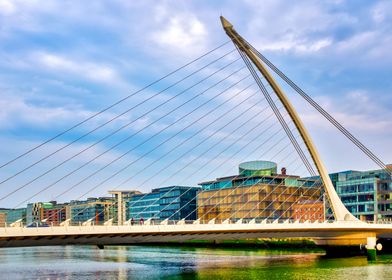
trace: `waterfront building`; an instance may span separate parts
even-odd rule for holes
[[[180,186],[168,186],[170,187],[156,188],[149,193],[133,195],[127,203],[128,213],[128,219],[140,220],[141,219],[145,220],[152,218],[155,220],[163,220],[167,219],[174,220],[180,220],[185,218],[189,220],[193,220],[196,219],[196,196],[197,192],[200,188],[196,187]]]
[[[184,219],[191,220],[195,220],[197,215],[196,202],[197,193],[200,188],[191,187],[177,186],[173,189],[172,187],[160,188],[161,196],[159,203],[160,217],[161,220],[167,219],[174,220],[179,220]]]
[[[342,201],[350,212],[360,220],[369,221],[388,221],[392,220],[392,179],[390,174],[384,170],[357,171],[349,170],[330,174],[331,179]],[[392,168],[390,164],[388,168]]]
[[[323,222],[325,219],[325,206],[323,201],[321,200],[303,200],[305,201],[300,201],[297,203],[293,205],[293,216],[294,220],[302,222],[308,221],[311,222],[317,222],[315,221]]]
[[[279,218],[293,219],[293,204],[300,200],[318,200],[322,195],[319,181],[312,179],[305,179],[298,176],[286,174],[286,169],[282,167],[280,175],[277,172],[277,164],[269,161],[252,161],[239,164],[239,175],[219,178],[213,181],[203,182],[199,184],[202,188],[197,197],[198,217],[205,222],[215,218],[218,221],[231,220],[260,218],[261,219],[270,218],[274,219]]]
[[[130,200],[127,203],[127,208],[128,210],[127,215],[127,219],[148,219],[154,217],[159,219],[159,201],[161,194],[159,189],[154,189],[149,193],[140,194],[132,196]]]
[[[0,211],[0,227],[5,227],[7,223],[7,215],[8,209],[1,208]]]
[[[132,196],[137,194],[141,194],[141,192],[134,190],[113,190],[108,192],[108,193],[113,195],[113,199],[114,203],[113,208],[113,222],[119,224],[117,225],[122,225],[127,219],[127,206],[126,208],[127,203],[131,198]]]
[[[53,207],[53,203],[51,202],[37,202],[33,203],[29,203],[26,208],[26,224],[30,224],[34,222],[40,222],[45,219],[44,218],[44,211],[47,209],[52,209]]]
[[[68,206],[69,208],[69,213],[66,218],[71,220],[71,222],[78,223],[82,223],[91,220],[95,224],[101,224],[106,221],[112,218],[113,214],[112,209],[113,199],[109,197],[101,197],[97,198],[89,198],[85,200],[79,201],[81,200],[71,200]]]
[[[7,224],[11,224],[19,220],[23,221],[22,222],[22,223],[26,223],[26,208],[17,208],[15,209],[9,209],[7,212]]]
[[[53,207],[49,208],[45,208],[44,211],[43,215],[43,219],[47,224],[52,225],[58,225],[62,222],[66,220],[66,208],[67,204],[58,204],[55,202],[51,202]]]

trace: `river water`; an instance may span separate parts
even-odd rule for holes
[[[392,279],[392,255],[379,256],[377,262],[369,264],[365,257],[338,258],[334,259],[326,258],[320,253],[314,252],[247,249],[227,249],[147,246],[107,246],[104,250],[100,250],[93,246],[68,246],[64,247],[0,248],[0,279],[269,279],[334,279],[354,280],[365,279]]]

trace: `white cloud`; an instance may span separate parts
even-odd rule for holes
[[[64,71],[76,75],[81,76],[94,81],[116,83],[121,80],[116,70],[111,67],[107,65],[73,59],[63,56],[51,53],[44,52],[40,52],[32,55],[37,62],[48,69],[53,70],[60,71]]]
[[[371,11],[371,14],[373,19],[376,23],[381,24],[385,22],[387,18],[390,14],[392,10],[392,5],[391,1],[382,1],[380,2],[375,4],[375,5]]]
[[[318,97],[317,99],[321,106],[345,127],[350,131],[352,130],[362,134],[373,134],[384,135],[390,130],[392,134],[392,112],[386,108],[376,100],[373,100],[367,91],[360,90],[353,90],[340,97],[338,100],[333,99],[327,96]],[[305,121],[313,127],[318,127],[324,129],[329,129],[331,128],[330,124],[326,121],[322,115],[317,112],[302,112]]]
[[[364,31],[364,32],[356,34],[353,36],[347,39],[340,42],[335,46],[338,51],[349,52],[356,50],[360,48],[362,49],[366,46],[373,44],[374,40],[376,40],[378,36],[377,32],[373,31]]]
[[[151,37],[152,41],[159,47],[164,47],[168,49],[179,51],[191,51],[197,49],[199,50],[204,48],[208,39],[208,33],[203,23],[193,15],[178,15],[160,20],[162,28],[152,34]],[[160,14],[158,17],[160,19],[164,17]]]
[[[253,1],[244,1],[249,8],[251,17],[248,20],[248,29],[247,33],[254,38],[253,40],[258,47],[263,50],[282,51],[291,51],[303,54],[320,52],[322,50],[332,46],[334,42],[332,30],[337,27],[348,26],[354,25],[357,21],[355,17],[347,13],[339,12],[338,9],[330,9],[330,6],[338,8],[339,3],[333,3],[329,6],[321,2],[308,1],[298,2],[293,5],[289,5],[284,1],[265,1],[261,2]]]
[[[7,15],[5,16],[11,15],[16,11],[16,7],[15,6],[11,1],[5,0],[0,0],[0,14]]]
[[[20,125],[25,124],[42,127],[46,127],[50,128],[54,124],[63,124],[69,122],[74,122],[78,120],[83,119],[92,114],[91,112],[80,110],[71,110],[64,107],[46,107],[33,105],[22,98],[17,96],[13,96],[3,92],[1,92],[0,106],[2,109],[0,112],[0,129],[3,129]]]
[[[302,41],[298,39],[292,38],[285,38],[275,42],[267,42],[262,45],[261,50],[276,51],[293,51],[299,53],[305,54],[318,52],[324,48],[331,46],[333,44],[333,40],[330,38],[323,38],[318,40],[310,41]]]

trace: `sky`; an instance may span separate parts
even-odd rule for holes
[[[0,0],[0,163],[6,162],[80,121],[223,43],[229,40],[221,27],[219,16],[223,15],[234,25],[235,29],[385,162],[392,163],[392,56],[390,49],[392,42],[392,1],[346,1],[342,0],[320,1],[170,1],[44,1]],[[245,119],[249,114],[250,122],[234,134],[227,130],[214,134],[222,121],[218,120],[201,134],[205,137],[235,141],[244,156],[229,157],[225,152],[216,159],[208,151],[203,159],[212,163],[208,166],[197,160],[203,150],[195,149],[179,160],[175,160],[193,139],[168,159],[159,159],[176,141],[158,149],[125,172],[132,177],[121,188],[135,188],[145,191],[167,184],[195,185],[199,182],[237,173],[238,163],[244,160],[267,159],[277,161],[279,166],[289,166],[288,159],[252,153],[252,149],[262,138],[251,144],[240,138],[251,125],[267,114],[252,118],[250,106],[259,99],[250,99],[238,106],[244,97],[229,98],[227,94],[215,99],[225,103],[219,110],[228,109],[233,111],[244,112],[239,119]],[[60,168],[26,186],[22,186],[51,167],[88,146],[101,137],[147,111],[175,94],[174,90],[167,90],[155,99],[92,135],[85,138],[38,165],[0,185],[0,197],[20,187],[20,191],[0,201],[0,206],[13,207],[26,200],[30,201],[56,199],[62,201],[77,198],[102,181],[105,176],[75,187],[65,195],[61,193],[91,172],[122,155],[131,145],[127,144],[106,153],[71,181],[64,180],[36,196],[31,196],[80,165],[101,153],[131,132],[144,127],[181,103],[174,103],[136,121],[116,138],[98,144]],[[350,169],[363,170],[377,168],[305,102],[284,86],[310,132],[330,172]],[[168,85],[178,76],[135,96],[126,104],[108,112],[24,158],[0,170],[0,179],[8,178],[25,167],[83,134],[127,108],[144,100]],[[194,100],[165,120],[156,123],[132,140],[135,147],[154,132],[178,119],[201,103]],[[152,142],[131,151],[103,175],[109,176],[123,165],[131,162],[163,141],[163,135]],[[129,177],[125,175],[116,182],[107,181],[86,196],[102,195]],[[144,184],[156,170],[169,164],[173,159],[175,163],[162,173],[170,177],[166,180],[159,174]],[[212,103],[197,115],[191,115],[182,124],[189,124],[206,114]],[[232,46],[226,45],[213,54],[216,58],[231,50]],[[209,115],[197,122],[200,128],[212,120]],[[195,162],[188,171],[178,171],[186,165],[186,160]],[[168,138],[181,128],[177,128],[164,133]],[[215,70],[225,64],[221,61],[211,68]],[[147,170],[146,166],[155,160],[157,165]],[[216,80],[227,74],[223,71],[216,74]],[[293,167],[290,171],[300,176],[301,172]],[[220,169],[217,161],[227,159]],[[236,62],[230,67],[241,67],[240,63]],[[223,59],[234,59],[233,53]],[[202,100],[213,95],[203,94]],[[191,176],[193,170],[200,174]],[[180,138],[191,135],[182,133]],[[250,156],[245,155],[248,148]],[[256,129],[265,127],[265,123]]]

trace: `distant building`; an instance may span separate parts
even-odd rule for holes
[[[185,218],[189,220],[193,220],[196,219],[196,196],[197,192],[200,188],[196,187],[178,186],[171,186],[167,187],[153,189],[150,193],[133,195],[127,204],[128,212],[128,219],[140,220],[141,218],[145,220],[151,218],[155,220],[163,220],[167,219],[174,220],[180,220]]]
[[[154,189],[149,193],[135,195],[127,202],[127,206],[128,212],[127,219],[146,219],[154,217],[154,218],[159,219],[159,200],[161,196],[159,189]]]
[[[306,221],[313,222],[317,221],[322,222],[325,220],[324,209],[324,205],[323,201],[317,200],[303,200],[305,201],[300,201],[297,203],[293,205],[293,219],[297,221],[304,222]]]
[[[10,224],[15,222],[21,219],[22,223],[26,223],[26,208],[18,208],[16,209],[9,209],[7,212],[7,224]]]
[[[75,200],[70,201],[69,206],[68,204],[69,210],[69,216],[66,217],[72,220],[70,222],[78,223],[82,223],[87,221],[91,219],[92,222],[96,224],[101,224],[106,221],[113,217],[113,213],[112,209],[113,199],[109,197],[100,197],[98,198],[89,198],[83,201]]]
[[[7,223],[7,213],[9,209],[5,209],[4,208],[0,209],[0,227],[5,227]]]
[[[161,196],[159,203],[160,217],[161,220],[167,219],[174,220],[179,220],[184,219],[191,220],[195,220],[197,215],[196,202],[197,191],[198,192],[200,188],[192,187],[176,186],[175,188],[171,187],[160,188]]]
[[[53,203],[51,202],[36,202],[34,203],[29,203],[26,208],[26,224],[30,224],[34,222],[39,222],[43,220],[44,218],[44,211],[47,209],[52,209],[53,207]]]
[[[45,220],[47,224],[52,225],[58,225],[62,222],[66,220],[66,208],[68,204],[57,204],[56,202],[52,202],[52,207],[50,208],[45,208],[44,211],[43,216],[43,220]]]
[[[265,161],[252,161],[239,164],[239,175],[219,178],[213,181],[203,182],[199,184],[202,188],[197,197],[198,215],[204,222],[214,219],[221,221],[228,219],[235,221],[239,219],[245,219],[249,220],[255,218],[266,219],[264,218],[277,219],[275,218],[289,219],[293,219],[293,205],[299,200],[316,200],[320,198],[321,192],[320,183],[313,179],[304,179],[297,176],[286,174],[286,169],[282,168],[281,173],[277,174],[277,167],[276,163]]]
[[[121,225],[127,220],[127,210],[126,205],[133,195],[141,194],[141,192],[134,190],[113,190],[108,192],[108,193],[113,195],[114,196],[113,201],[114,199],[113,212],[113,222],[118,224]]]

